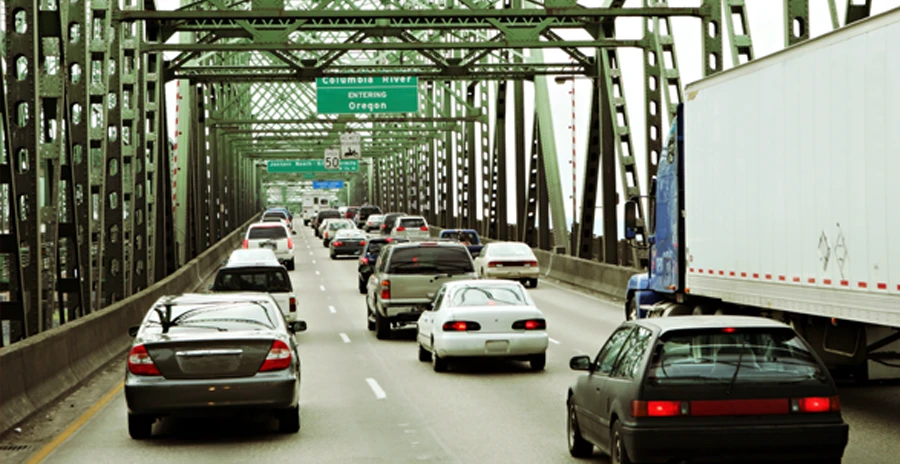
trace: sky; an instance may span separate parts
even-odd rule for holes
[[[590,82],[584,79],[557,85],[552,79],[548,79],[555,131],[555,136],[566,215],[566,224],[572,223],[572,193],[573,189],[571,160],[573,156],[572,133],[572,89],[574,84],[576,195],[575,211],[579,211],[583,180],[581,170],[586,150],[590,104]],[[644,139],[643,52],[638,49],[620,49],[619,53],[634,149],[644,193]],[[752,37],[755,59],[784,49],[783,14],[783,2],[778,0],[746,0],[750,32]],[[699,18],[673,18],[672,31],[675,38],[677,59],[683,86],[702,78],[700,50],[701,29]],[[833,30],[827,0],[810,0],[810,33],[813,38]],[[643,33],[643,20],[639,18],[619,18],[616,24],[619,39],[640,39]],[[175,133],[175,84],[170,82],[167,86],[167,101],[170,137]],[[530,147],[533,93],[532,84],[526,82],[526,133]],[[872,0],[872,15],[900,7],[900,0]],[[555,62],[569,60],[563,51],[544,50],[544,57]],[[157,0],[157,8],[163,10],[175,9],[181,0]],[[725,69],[731,68],[732,64],[726,31],[723,25],[725,55],[724,59]],[[699,5],[699,0],[669,0],[671,7],[690,7]],[[586,32],[564,31],[560,34],[569,39],[587,39]],[[846,0],[837,0],[839,21],[842,25]],[[641,6],[643,0],[627,0],[625,7]],[[590,1],[580,0],[580,4],[587,6],[601,4],[599,0]],[[602,230],[599,210],[595,231]],[[510,205],[517,203],[511,193],[508,199]],[[510,211],[509,221],[514,222],[514,212]],[[593,55],[591,49],[584,49],[584,54]],[[508,144],[512,139],[512,132],[508,130]]]

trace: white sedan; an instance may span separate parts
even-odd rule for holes
[[[499,280],[460,280],[446,283],[439,289],[432,304],[422,313],[417,323],[417,339],[419,360],[424,362],[431,361],[435,371],[440,372],[447,370],[449,360],[455,358],[482,357],[507,357],[528,360],[532,370],[543,370],[546,363],[546,352],[549,340],[543,313],[537,308],[525,289],[519,282]]]

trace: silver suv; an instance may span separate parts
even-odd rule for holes
[[[471,256],[465,246],[456,242],[414,242],[393,244],[383,248],[376,262],[374,270],[367,283],[367,325],[369,330],[375,330],[377,339],[386,339],[390,337],[391,329],[416,322],[427,304],[431,302],[436,292],[446,281],[477,278]]]

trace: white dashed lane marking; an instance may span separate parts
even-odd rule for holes
[[[334,306],[329,306],[328,308],[330,313],[336,313],[336,310]]]
[[[347,334],[343,333],[340,333],[339,335],[343,342],[346,343],[351,343],[351,341]]]
[[[552,338],[549,338],[549,340],[551,343],[559,345],[561,343],[557,340]]]
[[[376,399],[381,400],[386,398],[386,394],[384,390],[380,386],[376,380],[372,378],[366,378],[366,381],[372,390],[375,395]]]
[[[320,289],[321,291],[325,291],[326,290],[324,286],[325,285],[320,285]]]

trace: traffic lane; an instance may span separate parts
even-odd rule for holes
[[[900,400],[900,382],[893,381],[867,385],[840,385],[838,388],[843,418],[850,426],[850,439],[844,455],[844,462],[850,463],[895,464],[900,454]]]
[[[323,274],[342,277],[330,279],[329,292],[336,301],[338,320],[347,321],[337,329],[348,334],[353,342],[367,345],[391,375],[382,384],[389,397],[398,395],[427,413],[432,428],[444,441],[452,456],[464,462],[581,462],[569,456],[565,439],[565,394],[575,375],[568,367],[572,347],[551,344],[548,350],[548,365],[544,372],[532,372],[527,363],[508,360],[472,360],[452,364],[449,373],[434,373],[430,364],[418,361],[414,326],[393,332],[391,340],[379,341],[366,327],[365,297],[357,292],[355,284],[355,260],[326,261],[323,265]],[[555,323],[560,338],[569,340],[574,337],[567,322]],[[595,462],[607,462],[598,453]]]

